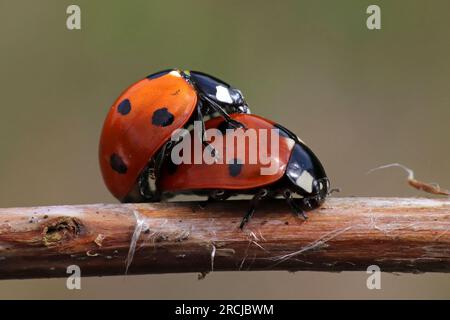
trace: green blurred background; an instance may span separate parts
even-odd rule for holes
[[[108,108],[125,87],[150,73],[170,67],[199,70],[218,76],[242,90],[254,113],[276,120],[297,133],[309,144],[322,161],[334,185],[342,189],[341,196],[424,196],[406,186],[403,172],[396,168],[366,176],[367,170],[381,164],[399,162],[414,168],[418,178],[450,187],[449,119],[450,115],[450,1],[347,1],[209,1],[205,0],[149,1],[62,1],[0,0],[0,89],[1,93],[0,134],[0,207],[115,202],[104,186],[99,172],[97,150],[101,127]],[[365,273],[263,272],[222,273],[216,272],[199,281],[194,274],[95,278],[83,279],[81,291],[67,291],[64,279],[0,281],[0,298],[329,298],[450,298],[450,276],[439,274],[403,275],[382,274],[382,290],[367,290]],[[66,30],[66,8],[71,3],[80,5],[82,12],[82,30]],[[366,7],[377,3],[382,9],[382,30],[371,31],[366,28]]]

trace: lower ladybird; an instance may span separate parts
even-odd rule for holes
[[[305,211],[319,207],[324,201],[330,191],[330,182],[321,163],[314,153],[294,134],[282,126],[271,121],[255,115],[243,114],[232,114],[231,117],[245,126],[245,130],[241,129],[229,128],[222,118],[214,118],[206,122],[206,130],[215,129],[223,134],[221,139],[216,138],[210,143],[219,153],[219,159],[214,161],[196,162],[194,152],[195,136],[186,136],[185,139],[191,139],[184,145],[182,141],[178,144],[187,146],[190,156],[186,157],[186,149],[182,153],[180,163],[180,153],[181,147],[177,146],[172,149],[171,156],[165,160],[157,183],[157,187],[163,198],[174,194],[189,193],[208,196],[208,201],[225,200],[234,195],[241,194],[247,194],[252,195],[250,206],[241,223],[240,228],[244,227],[253,214],[260,200],[283,197],[296,215],[306,218]],[[269,163],[262,158],[252,159],[252,152],[258,155],[264,150]],[[242,142],[234,144],[228,143],[233,140]],[[263,139],[262,130],[266,133],[267,138]],[[250,145],[252,137],[254,144]]]

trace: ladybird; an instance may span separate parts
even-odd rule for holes
[[[152,74],[133,84],[121,94],[111,107],[104,122],[99,145],[99,161],[102,174],[105,183],[110,192],[118,199],[123,202],[157,201],[156,197],[148,183],[148,176],[155,178],[165,153],[170,149],[170,138],[173,131],[179,128],[188,127],[195,119],[203,121],[205,115],[220,114],[230,126],[239,127],[243,125],[230,118],[228,112],[250,113],[241,91],[219,79],[201,72],[172,69]]]
[[[161,176],[157,182],[158,188],[165,199],[177,194],[190,193],[209,196],[207,201],[225,200],[234,195],[241,194],[249,194],[253,196],[249,208],[240,225],[241,230],[253,214],[260,200],[281,197],[285,199],[293,212],[298,215],[307,218],[305,211],[317,208],[325,201],[330,189],[330,182],[320,161],[307,145],[294,134],[283,126],[258,116],[247,114],[232,114],[231,118],[245,125],[246,130],[232,128],[220,118],[213,118],[205,123],[207,130],[214,128],[224,133],[221,146],[216,138],[210,143],[222,153],[222,161],[209,163],[204,162],[197,164],[192,160],[182,162],[173,160],[173,155],[165,161],[161,169]],[[263,168],[267,168],[266,163],[262,164],[262,157],[253,162],[249,160],[251,150],[260,152],[264,145],[260,145],[261,139],[259,133],[263,128],[273,133],[267,137],[265,144],[267,156],[276,165],[270,174],[262,174]],[[252,147],[247,143],[236,144],[232,147],[227,146],[227,139],[249,138],[246,133],[250,128],[254,130],[257,143]],[[278,142],[278,149],[272,148],[272,142]]]

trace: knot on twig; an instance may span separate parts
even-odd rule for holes
[[[82,223],[77,219],[73,217],[59,217],[54,219],[47,222],[42,232],[42,239],[43,243],[46,247],[55,246],[65,241],[70,240],[77,237],[81,234],[82,230]]]

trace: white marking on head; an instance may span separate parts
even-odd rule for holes
[[[292,150],[295,145],[295,141],[294,140],[290,138],[286,138],[285,140],[287,144],[289,150]]]
[[[304,170],[301,175],[297,178],[296,183],[296,184],[307,192],[310,193],[313,191],[313,185],[314,179],[310,173],[308,171]]]
[[[176,70],[172,70],[174,71],[169,72],[170,75],[178,77],[181,77],[181,74]]]
[[[233,101],[230,94],[228,89],[225,87],[220,85],[216,87],[217,92],[216,93],[216,97],[219,101],[227,103],[232,103]]]
[[[250,108],[247,107],[249,106],[243,105],[238,107],[239,112],[247,114],[251,114],[251,112]]]

